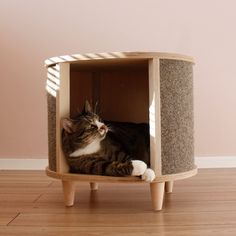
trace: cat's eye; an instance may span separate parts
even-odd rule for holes
[[[90,124],[90,127],[93,128],[97,128],[97,125],[95,124]]]

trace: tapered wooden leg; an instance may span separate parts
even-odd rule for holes
[[[98,188],[98,184],[95,182],[90,182],[90,189],[93,190],[97,190]]]
[[[170,193],[172,193],[173,189],[173,187],[174,181],[169,181],[165,182],[165,192]]]
[[[64,196],[64,201],[66,206],[72,206],[74,205],[75,191],[75,182],[73,181],[62,181],[63,190]]]
[[[159,182],[152,182],[154,183],[150,183],[150,187],[151,193],[152,202],[154,210],[158,211],[162,209],[164,194],[164,190],[165,182],[157,183]]]

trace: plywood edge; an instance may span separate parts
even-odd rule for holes
[[[49,67],[58,63],[69,62],[73,62],[97,60],[102,60],[106,59],[107,60],[126,59],[130,58],[131,59],[150,59],[156,57],[160,59],[167,59],[180,60],[187,61],[193,63],[194,63],[194,59],[192,57],[185,55],[175,53],[157,52],[104,52],[102,53],[96,53],[76,54],[68,55],[52,57],[48,59],[46,59],[44,63],[46,67]]]
[[[198,172],[197,166],[195,166],[194,169],[193,169],[189,171],[173,174],[159,176],[155,176],[157,177],[152,181],[155,182],[161,182],[174,181],[188,178],[193,176],[197,174]]]
[[[92,182],[97,182],[118,183],[150,183],[144,181],[139,177],[130,176],[128,177],[116,177],[110,176],[90,175],[80,174],[64,173],[60,173],[52,171],[47,167],[46,170],[46,174],[50,177],[66,181],[71,181]],[[189,171],[176,174],[157,176],[153,182],[162,182],[173,181],[188,178],[193,176],[197,174],[197,168],[196,165],[194,169]]]
[[[131,182],[145,182],[139,177],[132,176],[126,177],[118,177],[108,176],[92,175],[80,174],[64,173],[60,173],[52,171],[47,167],[46,170],[46,174],[51,177],[54,178],[63,180],[68,181],[73,181],[92,182],[112,182],[110,183],[122,182],[122,183],[126,182],[130,183]]]
[[[161,114],[160,108],[161,104],[160,97],[160,62],[158,58],[154,58],[149,60],[149,116],[150,138],[150,159],[151,167],[154,171],[156,175],[161,175],[162,171],[161,154],[161,122],[160,118]]]
[[[66,162],[66,160],[62,149],[61,140],[61,131],[62,133],[61,120],[62,118],[69,117],[70,111],[70,64],[68,63],[59,63],[59,64],[58,68],[60,72],[59,75],[60,83],[60,87],[57,94],[56,101],[56,159],[57,171],[64,173],[64,172],[68,172],[69,168]]]

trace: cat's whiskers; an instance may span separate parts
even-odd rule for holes
[[[113,132],[114,131],[112,126],[108,124],[106,124],[106,126],[108,129],[108,131],[112,131]]]

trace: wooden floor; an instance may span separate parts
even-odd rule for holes
[[[123,235],[128,236],[151,235],[170,235],[174,236],[195,235],[208,236],[215,235],[236,235],[236,169],[206,169],[200,170],[198,176],[185,180],[175,182],[174,193],[165,195],[164,209],[160,212],[153,212],[151,204],[149,188],[149,184],[100,184],[98,191],[89,191],[89,184],[83,183],[78,183],[76,202],[74,207],[66,208],[63,204],[61,184],[59,181],[46,177],[43,171],[0,171],[0,236],[14,235],[35,236],[41,235],[60,236],[68,235],[72,236],[77,235],[85,236],[110,235],[114,236]]]

